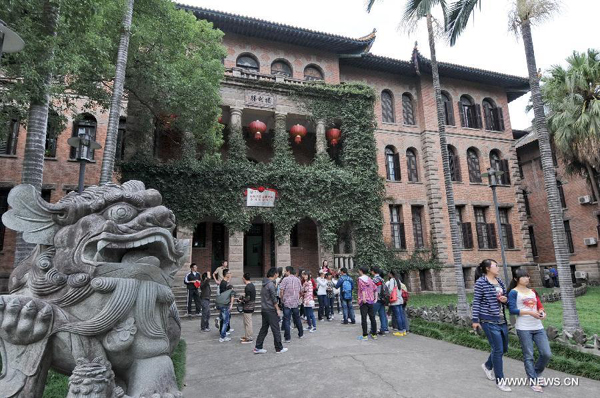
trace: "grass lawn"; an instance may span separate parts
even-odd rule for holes
[[[600,287],[589,287],[585,295],[576,298],[576,304],[579,316],[580,323],[584,330],[589,336],[600,333]],[[409,306],[418,307],[429,307],[438,305],[445,306],[452,304],[457,304],[457,296],[454,294],[412,294],[409,300]],[[544,322],[545,326],[553,326],[562,330],[562,303],[559,301],[552,303],[543,303],[547,313],[547,318]],[[535,290],[540,294],[549,293],[554,289],[539,288]],[[473,297],[473,293],[468,293],[468,300],[471,304]]]

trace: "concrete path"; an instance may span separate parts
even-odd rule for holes
[[[544,398],[557,397],[600,398],[600,382],[579,377],[579,386],[546,387],[543,394],[536,393],[524,386],[514,387],[512,393],[505,393],[496,388],[494,382],[487,380],[480,366],[488,358],[485,352],[411,334],[401,338],[388,335],[375,341],[361,342],[356,339],[361,332],[359,325],[340,325],[338,315],[333,322],[318,322],[318,332],[306,334],[301,341],[292,328],[292,342],[284,345],[290,350],[282,354],[275,354],[272,336],[269,331],[264,347],[268,350],[268,354],[258,355],[252,354],[253,344],[239,344],[239,338],[243,333],[242,317],[234,316],[232,326],[234,330],[231,342],[219,343],[217,332],[199,333],[199,318],[183,321],[183,337],[187,342],[187,367],[186,386],[183,391],[186,398],[265,397],[299,398],[394,397],[420,398],[425,397],[463,398],[472,397],[537,397]],[[525,377],[523,363],[512,359],[504,359],[506,377]],[[574,376],[547,369],[544,377],[566,379]],[[254,330],[256,335],[260,327],[260,315],[254,315]],[[215,326],[211,317],[211,327]]]

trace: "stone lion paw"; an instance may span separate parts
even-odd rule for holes
[[[23,296],[0,296],[0,338],[12,344],[19,345],[28,345],[41,340],[47,336],[49,330],[52,325],[53,315],[53,311],[51,305],[38,300]]]

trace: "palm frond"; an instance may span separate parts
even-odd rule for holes
[[[481,0],[458,0],[458,1],[450,5],[447,10],[446,28],[450,45],[454,45],[456,41],[467,25],[471,16],[474,15],[475,7],[479,5],[481,8]]]
[[[370,13],[372,9],[373,6],[377,0],[367,0],[366,3],[366,9],[368,13]]]

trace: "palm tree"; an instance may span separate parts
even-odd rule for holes
[[[449,157],[445,126],[445,111],[441,93],[441,89],[435,45],[434,21],[432,15],[432,10],[439,5],[446,17],[446,0],[408,0],[402,21],[409,26],[413,26],[425,17],[427,25],[429,46],[430,50],[434,92],[436,103],[439,136],[443,170],[446,192],[446,197],[451,231],[452,249],[458,301],[457,309],[460,316],[469,316],[469,309],[464,282],[462,260],[462,246],[460,240],[460,233],[456,215],[456,210],[449,161]],[[368,0],[367,11],[370,12],[376,0]]]
[[[549,19],[558,8],[557,0],[514,0],[512,10],[509,16],[510,25],[515,34],[520,33],[524,43],[531,93],[531,98],[534,115],[534,129],[537,133],[549,211],[555,255],[559,277],[562,304],[563,308],[563,330],[572,331],[580,328],[578,315],[576,308],[569,261],[569,254],[564,227],[562,209],[560,202],[552,156],[552,152],[540,87],[533,45],[531,25]],[[447,22],[447,30],[451,45],[455,43],[457,38],[464,30],[477,5],[481,5],[481,0],[459,0],[450,7]]]
[[[131,33],[131,25],[133,12],[134,0],[128,0],[123,18],[122,27],[118,51],[114,83],[109,114],[109,118],[101,171],[100,179],[99,183],[102,185],[112,181],[114,167],[118,129],[121,105],[123,94],[128,54],[129,41]]]
[[[595,197],[600,198],[598,183],[595,179],[600,169],[600,54],[597,50],[589,49],[583,53],[574,52],[567,60],[568,65],[566,69],[561,66],[553,66],[546,77],[542,78],[544,84],[541,88],[544,101],[549,111],[548,123],[555,147],[567,164],[568,171],[577,172],[584,171],[590,180]]]
[[[30,99],[27,127],[27,132],[21,180],[21,184],[32,184],[40,193],[42,189],[45,148],[50,97],[50,85],[52,77],[52,69],[51,65],[54,57],[54,47],[50,44],[39,55],[39,74],[41,83],[39,89]],[[47,37],[56,38],[59,15],[59,5],[57,1],[47,0],[43,4],[42,30]],[[17,265],[34,249],[35,245],[24,241],[20,232],[16,240],[14,265]]]

